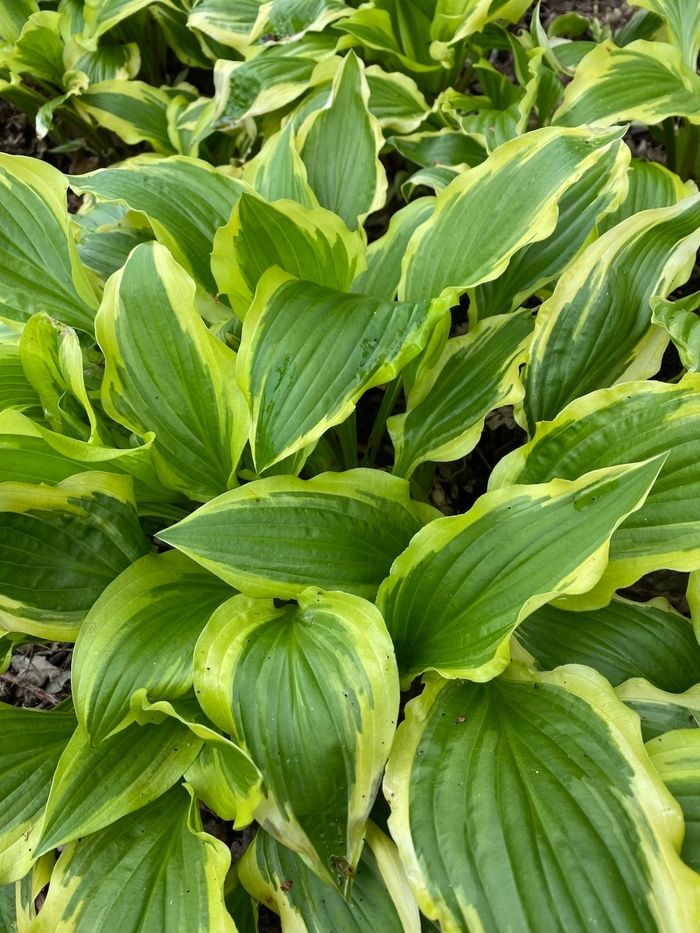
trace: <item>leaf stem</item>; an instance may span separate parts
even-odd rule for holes
[[[399,375],[393,380],[387,384],[378,413],[375,419],[361,463],[362,467],[370,467],[374,464],[380,445],[385,433],[387,420],[392,412],[401,388],[401,379]]]
[[[675,122],[673,117],[664,118],[663,124],[667,157],[667,167],[672,171],[676,172],[677,155]]]
[[[352,415],[334,429],[339,441],[342,453],[344,466],[346,470],[358,468],[357,447],[356,413],[353,411]]]

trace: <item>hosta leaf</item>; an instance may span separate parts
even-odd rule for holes
[[[599,584],[586,595],[576,597],[575,608],[595,608],[606,605],[615,590],[633,583],[645,573],[661,568],[692,570],[700,566],[700,472],[698,465],[697,439],[700,422],[700,376],[688,375],[678,385],[649,382],[629,383],[593,393],[572,403],[553,421],[540,424],[531,442],[500,461],[490,479],[490,489],[497,489],[514,483],[525,484],[547,482],[555,478],[574,479],[588,470],[645,459],[668,451],[668,456],[657,482],[639,513],[629,517],[611,540],[608,566]]]
[[[23,25],[20,36],[12,48],[5,48],[0,55],[0,64],[16,75],[32,75],[35,80],[44,81],[59,87],[65,70],[63,59],[63,45],[59,31],[60,14],[50,10],[43,10],[31,14]]]
[[[147,216],[159,241],[168,247],[177,261],[187,269],[201,285],[211,292],[216,292],[216,284],[210,269],[210,255],[216,230],[228,221],[232,210],[244,188],[242,183],[216,170],[205,162],[184,156],[175,156],[165,159],[150,155],[142,155],[128,160],[117,167],[112,167],[70,179],[71,187],[78,193],[90,192],[102,200],[122,203]]]
[[[179,933],[216,930],[222,933],[236,933],[223,901],[223,883],[231,856],[223,843],[203,832],[195,800],[189,800],[185,789],[177,786],[148,806],[126,816],[99,832],[71,844],[63,851],[51,878],[50,892],[32,928],[32,933],[111,933],[117,929],[122,933],[147,933],[157,930]]]
[[[437,0],[431,30],[431,38],[439,40],[446,40],[454,42],[481,31],[491,21],[495,19],[517,22],[525,12],[530,4],[527,0],[503,0],[497,4],[489,0]]]
[[[85,0],[83,8],[83,14],[85,25],[84,36],[94,41],[104,33],[110,30],[123,20],[149,5],[149,0]]]
[[[606,126],[633,120],[655,125],[670,116],[683,116],[693,123],[700,123],[700,78],[693,69],[684,63],[682,53],[666,43],[637,40],[620,49],[610,40],[604,40],[585,56],[576,69],[574,80],[567,86],[563,104],[554,114],[553,123],[562,126],[577,126],[583,124]]]
[[[368,110],[369,90],[361,62],[352,50],[343,60],[334,77],[331,95],[323,107],[309,116],[300,128],[297,143],[307,171],[309,183],[322,206],[338,214],[350,230],[355,230],[369,213],[382,207],[386,198],[387,182],[385,170],[378,158],[384,139],[378,121]]]
[[[144,687],[151,699],[176,699],[186,694],[192,687],[192,653],[196,641],[213,610],[234,594],[231,588],[179,552],[171,551],[160,555],[147,555],[127,569],[106,590],[90,612],[80,632],[73,659],[72,675],[73,691],[79,717],[93,744],[98,743],[129,720],[131,695]]]
[[[195,686],[206,713],[250,754],[262,772],[264,798],[255,812],[258,822],[284,844],[302,854],[317,874],[343,891],[348,893],[361,855],[365,826],[394,735],[399,701],[398,677],[391,641],[377,608],[356,596],[308,589],[297,596],[298,604],[276,609],[272,601],[235,597],[215,612],[202,634],[195,653]]]
[[[441,355],[432,367],[422,369],[408,395],[406,413],[388,419],[389,432],[396,450],[395,474],[408,477],[424,461],[453,461],[467,454],[478,444],[486,415],[495,408],[520,402],[524,394],[518,371],[525,358],[534,323],[530,312],[522,312],[490,318],[465,335],[448,340]]]
[[[562,195],[558,205],[558,219],[555,229],[545,240],[525,246],[513,256],[504,272],[496,279],[478,286],[470,292],[470,319],[475,320],[511,311],[544,285],[560,275],[593,237],[597,221],[609,216],[606,212],[615,207],[624,195],[629,149],[620,141],[609,148],[600,160],[592,167]]]
[[[221,43],[243,52],[260,35],[264,24],[264,20],[258,25],[263,0],[244,0],[233,5],[227,0],[197,0],[189,16],[188,25],[191,29],[197,29]]]
[[[259,831],[240,864],[240,877],[244,884],[258,900],[272,907],[282,918],[283,929],[293,929],[303,933],[324,933],[328,930],[341,930],[345,933],[373,933],[380,930],[384,933],[420,933],[421,927],[418,910],[399,859],[394,843],[372,824],[368,822],[366,843],[353,885],[352,897],[349,902],[319,879],[295,853],[283,846],[263,830]]]
[[[369,57],[387,62],[387,66],[411,74],[427,89],[436,89],[440,82],[439,74],[443,67],[430,55],[430,17],[421,3],[414,0],[384,0],[380,4],[364,5],[349,18],[338,24],[337,28],[349,34],[339,47],[345,47],[359,43],[369,52]]]
[[[668,337],[664,330],[652,326],[650,300],[657,295],[664,297],[679,279],[686,280],[700,241],[700,194],[669,207],[643,212],[627,219],[594,242],[560,279],[551,298],[544,303],[538,312],[530,355],[524,378],[526,392],[524,410],[531,429],[538,422],[554,418],[566,405],[585,393],[621,382],[649,377],[658,370]]]
[[[107,433],[100,425],[85,387],[83,354],[78,336],[74,330],[57,322],[44,313],[39,313],[32,316],[26,324],[19,342],[20,357],[25,374],[39,395],[44,414],[50,426],[59,433],[87,441],[109,443]]]
[[[318,36],[314,42],[305,41],[269,46],[253,57],[241,62],[219,59],[214,66],[215,104],[215,128],[229,129],[252,117],[261,115],[284,107],[299,97],[308,89],[328,77],[327,67],[317,68],[321,61],[333,54],[336,38]]]
[[[23,369],[18,347],[11,344],[1,344],[0,349],[0,410],[10,409],[20,411],[35,409],[40,409],[40,399],[34,388],[28,380]]]
[[[244,317],[249,308],[259,281],[267,269],[275,265],[297,278],[346,292],[357,273],[365,267],[365,244],[359,232],[351,233],[337,215],[322,208],[310,209],[293,200],[279,199],[272,204],[244,192],[233,210],[230,221],[215,235],[212,257],[212,269],[220,292],[226,293],[239,318]]]
[[[627,172],[628,187],[626,196],[616,209],[603,214],[598,218],[596,226],[599,233],[603,233],[617,224],[640,211],[671,206],[694,193],[695,189],[690,183],[683,183],[679,176],[667,169],[662,164],[636,159],[631,159]]]
[[[102,829],[124,816],[146,805],[166,792],[183,774],[201,749],[201,742],[187,726],[172,717],[157,725],[131,725],[92,748],[88,736],[79,725],[58,762],[44,816],[41,835],[36,852],[40,856],[56,847]]]
[[[392,567],[391,575],[383,584],[377,600],[395,645],[403,683],[409,684],[415,675],[431,668],[448,677],[463,677],[482,682],[503,672],[509,661],[509,639],[518,624],[532,612],[558,594],[585,592],[596,582],[605,568],[610,535],[629,513],[640,507],[662,464],[661,457],[646,462],[596,471],[574,482],[560,481],[487,493],[464,515],[437,519],[420,532]]]
[[[196,0],[189,17],[188,25],[199,30],[219,42],[243,52],[266,32],[281,39],[302,33],[307,29],[320,30],[339,17],[351,12],[341,0],[272,0],[268,3],[261,0],[245,0],[232,4],[226,0]]]
[[[52,639],[73,640],[87,612],[106,586],[128,566],[147,552],[149,546],[139,526],[130,479],[114,475],[87,473],[70,478],[53,487],[14,483],[0,484],[0,587],[0,619],[8,628]]]
[[[76,99],[78,108],[101,125],[114,132],[127,144],[132,145],[142,142],[149,142],[156,152],[168,155],[174,151],[168,132],[167,111],[170,99],[165,91],[141,81],[128,81],[115,79],[93,84]]]
[[[694,932],[698,924],[700,879],[682,863],[677,853],[684,828],[679,810],[646,756],[636,717],[623,707],[604,678],[586,667],[572,666],[541,675],[514,664],[504,676],[486,686],[429,676],[424,694],[407,706],[407,717],[394,744],[384,787],[392,808],[390,826],[422,910],[446,931],[586,933],[594,927],[606,933]]]
[[[654,738],[647,743],[646,748],[653,764],[662,779],[682,809],[685,823],[685,833],[680,857],[696,872],[700,869],[700,731],[696,729],[678,729]]]
[[[448,129],[443,129],[437,132],[422,132],[411,135],[389,137],[387,143],[392,146],[406,159],[424,168],[440,165],[455,166],[463,164],[473,167],[482,163],[487,158],[487,152],[474,138],[464,133]]]
[[[186,519],[159,533],[159,538],[176,547],[249,596],[293,598],[309,586],[348,592],[371,599],[396,558],[406,547],[415,533],[438,514],[433,508],[410,500],[408,482],[378,471],[360,469],[341,473],[326,473],[307,481],[283,476],[256,481],[232,491],[203,506]]]
[[[5,317],[26,322],[36,311],[44,311],[66,324],[91,332],[98,303],[85,271],[80,262],[69,230],[66,196],[67,183],[61,173],[46,163],[23,157],[0,154],[0,291],[0,309]]]
[[[621,700],[639,715],[643,737],[646,742],[671,730],[692,728],[697,729],[700,725],[700,686],[695,686],[680,694],[669,693],[655,687],[646,680],[639,678],[633,678],[616,687],[616,693]]]
[[[109,280],[96,324],[98,339],[105,356],[106,368],[102,391],[103,406],[109,415],[140,435],[155,431],[154,456],[157,469],[164,483],[196,500],[207,500],[237,483],[235,471],[247,436],[247,416],[244,402],[236,381],[236,354],[210,333],[197,311],[194,282],[163,246],[149,243],[136,247],[124,267]]]
[[[700,305],[700,293],[696,293],[673,302],[660,297],[653,298],[651,302],[653,323],[659,325],[665,329],[678,350],[681,361],[686,370],[690,372],[697,372],[700,368],[700,317],[695,312]]]
[[[50,713],[13,707],[2,703],[0,707],[0,875],[0,886],[18,880],[26,874],[34,860],[44,811],[54,771],[64,749],[75,729],[76,719],[72,707],[56,709]]]
[[[262,798],[261,787],[262,775],[248,754],[239,746],[218,732],[211,721],[207,719],[193,694],[185,698],[171,702],[163,700],[151,702],[146,698],[146,689],[140,689],[132,697],[131,708],[136,720],[143,725],[149,722],[160,724],[169,716],[187,726],[203,744],[200,752],[185,772],[185,780],[190,783],[198,797],[224,818],[233,820],[235,829],[242,829],[251,823],[256,809]]]
[[[700,48],[700,8],[691,0],[635,0],[633,5],[643,7],[662,18],[666,25],[666,38],[682,51],[684,62],[693,69],[697,67],[698,52]]]
[[[615,686],[630,678],[642,676],[661,689],[672,692],[681,692],[700,682],[700,648],[689,620],[673,610],[666,600],[656,599],[648,603],[637,603],[615,596],[609,606],[592,611],[570,612],[552,605],[542,606],[527,618],[517,630],[517,641],[547,670],[569,663],[584,664],[597,670]]]
[[[353,411],[356,403],[365,390],[393,379],[400,369],[423,350],[435,326],[449,313],[449,300],[398,303],[361,295],[349,294],[296,279],[274,268],[262,278],[254,302],[244,322],[239,361],[239,381],[251,412],[251,446],[258,472],[316,441],[329,427],[343,422]]]
[[[391,129],[399,133],[410,133],[415,131],[427,116],[430,108],[414,80],[401,72],[387,72],[377,64],[366,68],[365,74],[370,92],[369,109],[378,120],[382,129]]]
[[[56,484],[76,474],[95,471],[120,475],[131,475],[134,479],[134,490],[138,501],[173,501],[179,499],[176,494],[162,486],[157,476],[152,460],[153,435],[148,436],[141,447],[121,449],[103,447],[60,435],[41,426],[20,413],[7,411],[0,414],[0,482],[16,482]]]
[[[14,0],[14,2],[0,4],[0,36],[8,43],[13,43],[17,41],[26,22],[32,14],[39,12],[38,3],[34,0]]]
[[[401,276],[401,263],[409,241],[415,230],[432,216],[435,205],[435,199],[431,197],[422,197],[411,202],[392,215],[387,232],[371,244],[367,250],[367,269],[359,273],[353,282],[350,289],[354,293],[367,295],[391,301],[395,298]]]
[[[287,123],[284,128],[266,140],[257,156],[247,162],[244,168],[243,179],[248,183],[269,203],[282,199],[291,199],[308,208],[318,208],[318,200],[308,184],[306,168],[296,149],[294,142],[294,131],[291,123]]]
[[[601,158],[620,135],[620,131],[599,131],[582,128],[571,130],[549,127],[528,133],[501,146],[485,162],[454,179],[438,196],[434,215],[413,234],[404,259],[399,294],[400,299],[418,300],[435,297],[448,287],[462,291],[494,278],[504,271],[511,257],[524,246],[547,238],[556,228],[557,203],[564,192]],[[506,202],[511,223],[505,224],[501,220]]]

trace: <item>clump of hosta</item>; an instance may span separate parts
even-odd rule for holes
[[[397,2],[217,3],[88,3],[81,10],[0,3],[4,92],[36,112],[39,127],[72,117],[155,149],[76,178],[33,159],[0,155],[0,662],[26,643],[74,642],[71,698],[49,710],[0,705],[0,931],[8,933],[254,933],[263,907],[279,914],[283,933],[593,933],[697,933],[700,919],[700,849],[696,825],[700,788],[700,457],[699,297],[688,287],[700,241],[700,196],[693,185],[700,21],[692,5],[652,1],[617,33],[575,14],[510,31],[529,4]],[[214,67],[216,95],[205,99],[189,84],[153,88],[137,74],[156,29],[187,65]],[[435,468],[466,458],[488,468],[488,491],[446,517],[431,503]],[[687,598],[694,624],[662,598],[635,602],[633,584],[655,571],[690,571]],[[668,167],[632,158],[625,123],[663,124],[676,161]],[[489,463],[479,442],[491,415],[507,408],[517,423],[509,454]],[[244,857],[232,864],[232,833],[254,825]],[[84,198],[77,215],[66,212],[67,187]],[[202,829],[202,806],[219,822],[217,837]]]

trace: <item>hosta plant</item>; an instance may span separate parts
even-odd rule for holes
[[[238,167],[160,150],[70,179],[38,160],[0,154],[0,662],[22,643],[75,642],[71,697],[49,711],[0,704],[0,931],[19,933],[252,933],[277,913],[284,933],[571,933],[697,933],[700,922],[700,460],[700,342],[691,277],[700,239],[700,197],[694,185],[661,165],[632,158],[623,121],[639,117],[624,103],[600,117],[589,56],[617,55],[601,32],[565,91],[555,72],[576,41],[545,33],[536,15],[530,40],[519,42],[492,18],[516,19],[524,4],[416,3],[195,4],[188,24],[243,57],[292,6],[317,25],[275,51],[345,35],[296,95],[284,89],[293,67],[287,63],[265,91],[256,151]],[[472,458],[488,466],[488,489],[446,515],[436,508],[435,470]],[[635,582],[657,571],[687,572],[691,621],[662,598],[635,601]],[[397,129],[372,106],[382,80],[433,106]],[[669,61],[693,52],[683,3],[658,3]],[[512,50],[519,74],[517,85],[471,53],[481,35]],[[510,424],[511,450],[488,463],[480,439],[497,416]],[[467,58],[486,94],[477,109],[456,86]],[[247,828],[245,854],[233,862],[223,835]],[[109,23],[107,4],[85,4],[84,21]],[[410,22],[431,36],[429,51],[410,48]],[[78,214],[66,211],[67,185],[84,200]]]

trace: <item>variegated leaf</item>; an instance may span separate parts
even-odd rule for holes
[[[664,457],[632,465],[595,471],[574,482],[554,481],[546,484],[501,489],[481,496],[467,514],[439,519],[420,531],[395,563],[376,600],[395,644],[403,684],[408,685],[415,675],[432,668],[447,677],[486,681],[502,672],[510,660],[509,638],[521,620],[559,594],[585,592],[598,581],[606,565],[610,536],[628,514],[640,508],[661,467]]]
[[[548,482],[556,477],[572,480],[588,470],[641,460],[668,452],[667,459],[646,503],[637,514],[630,516],[612,538],[608,565],[600,582],[589,592],[561,604],[566,608],[596,608],[607,605],[614,590],[631,584],[644,574],[662,567],[690,571],[700,567],[700,476],[697,438],[700,424],[700,376],[688,374],[678,385],[653,382],[635,382],[592,393],[571,403],[555,420],[539,424],[531,442],[509,455],[496,466],[489,483],[491,490],[517,484]]]
[[[109,279],[96,324],[98,340],[105,356],[106,367],[101,397],[106,413],[139,435],[155,431],[154,457],[159,476],[166,485],[202,502],[237,484],[236,469],[249,430],[245,403],[236,382],[236,354],[209,331],[197,311],[194,282],[163,245],[147,243],[137,246],[122,269]]]
[[[677,856],[684,829],[680,811],[651,764],[642,744],[637,717],[621,704],[605,679],[591,669],[574,665],[538,675],[514,664],[503,676],[487,685],[429,677],[423,695],[411,701],[394,745],[384,785],[393,812],[389,823],[421,910],[449,933],[474,929],[488,933],[544,931],[590,932],[592,925],[607,933],[694,933],[700,919],[700,880]]]
[[[271,269],[262,277],[252,306],[244,322],[239,358],[239,381],[251,413],[251,446],[258,473],[317,440],[331,426],[342,423],[354,410],[357,400],[368,389],[389,381],[424,349],[435,327],[449,314],[449,301],[443,298],[432,301],[398,303],[361,295],[349,294],[296,279],[278,269]]]
[[[530,429],[538,422],[555,418],[568,403],[593,390],[655,375],[669,337],[662,328],[652,327],[650,301],[655,296],[665,297],[671,289],[690,275],[694,257],[700,243],[700,194],[669,207],[633,215],[593,242],[560,279],[551,298],[542,305],[538,313],[530,355],[524,378],[525,390],[524,412]]]
[[[238,595],[216,611],[201,636],[195,654],[195,686],[206,713],[247,751],[263,773],[263,799],[256,811],[256,820],[279,840],[302,855],[320,877],[348,895],[358,866],[366,824],[395,732],[399,701],[398,676],[391,641],[381,616],[375,606],[355,596],[310,588],[297,595],[298,604],[276,609],[272,600],[254,600]]]
[[[361,469],[340,473],[325,473],[307,481],[285,476],[254,481],[213,500],[179,523],[159,533],[159,537],[180,550],[249,596],[293,598],[311,585],[330,590],[343,590],[372,600],[395,558],[404,550],[415,533],[439,514],[432,507],[410,500],[408,482],[379,471]]]

